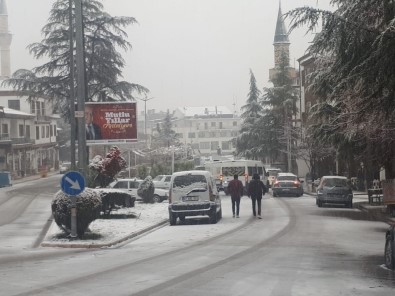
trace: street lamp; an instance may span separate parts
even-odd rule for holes
[[[145,97],[144,99],[140,98],[138,98],[139,100],[144,101],[144,112],[145,116],[144,127],[144,131],[146,146],[147,144],[147,118],[146,105],[147,101],[148,101],[155,98],[153,97],[149,98]]]

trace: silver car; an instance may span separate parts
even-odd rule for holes
[[[319,208],[324,204],[343,204],[348,207],[352,209],[353,195],[352,190],[346,177],[342,176],[323,176],[320,181],[320,183],[317,189],[316,203]]]

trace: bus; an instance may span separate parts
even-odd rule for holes
[[[209,171],[214,177],[222,190],[228,195],[227,187],[229,182],[234,178],[234,175],[238,175],[240,177],[238,179],[243,183],[244,189],[244,194],[248,193],[247,192],[248,185],[252,178],[254,173],[258,173],[261,179],[265,185],[268,185],[267,175],[265,167],[261,161],[253,160],[226,160],[224,161],[219,161],[207,162],[203,165],[198,168],[203,169]]]

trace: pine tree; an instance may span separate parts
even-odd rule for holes
[[[137,22],[133,17],[114,17],[104,12],[102,3],[98,0],[83,0],[83,10],[85,63],[87,86],[87,94],[86,101],[134,100],[133,92],[144,93],[149,90],[139,85],[120,80],[125,62],[117,49],[127,50],[131,48],[131,44],[126,39],[128,34],[123,30],[127,26]],[[44,38],[41,42],[30,44],[28,48],[35,59],[46,59],[45,63],[30,70],[24,69],[17,70],[10,79],[4,81],[3,84],[19,91],[28,96],[28,101],[41,97],[52,99],[56,110],[68,118],[69,114],[70,74],[70,52],[69,43],[70,39],[69,22],[69,0],[58,0],[53,4],[47,24],[43,27],[42,32]]]
[[[251,69],[250,71],[250,89],[247,98],[247,102],[242,108],[243,113],[241,115],[243,122],[241,127],[239,136],[236,139],[236,153],[249,159],[263,159],[262,153],[257,149],[259,146],[261,129],[258,123],[262,115],[262,107],[259,102],[261,93],[257,86],[256,79]]]
[[[158,122],[157,129],[157,133],[153,138],[154,144],[159,147],[169,147],[178,143],[178,138],[175,131],[172,128],[172,120],[171,122],[172,117],[169,111],[170,110],[168,110],[166,115],[161,126]]]
[[[288,13],[292,21],[291,30],[301,26],[308,25],[308,31],[314,31],[321,25],[321,30],[314,39],[309,51],[316,59],[316,69],[311,75],[312,84],[311,89],[321,100],[314,120],[318,123],[323,122],[321,137],[335,146],[339,145],[351,150],[351,144],[359,143],[354,155],[357,160],[366,158],[386,167],[387,178],[395,178],[395,131],[394,127],[395,115],[395,61],[392,56],[395,49],[395,34],[393,29],[395,22],[395,3],[390,0],[373,0],[361,1],[337,0],[332,2],[338,7],[334,12],[323,11],[307,7],[299,8]],[[331,112],[329,117],[324,115],[326,110]]]

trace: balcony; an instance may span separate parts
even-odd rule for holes
[[[10,136],[8,135],[10,134],[0,134],[0,142],[10,142],[11,140]]]
[[[23,137],[21,138],[12,138],[11,141],[12,145],[22,145],[29,144],[33,144],[36,142],[32,139]]]

